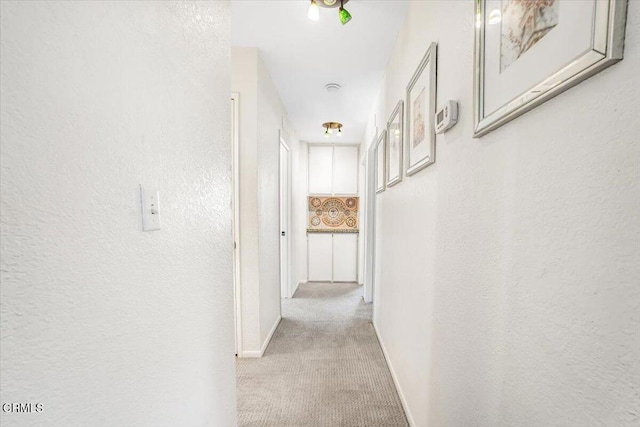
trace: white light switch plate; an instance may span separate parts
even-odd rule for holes
[[[149,231],[160,230],[159,194],[158,190],[150,188],[144,188],[140,184],[140,192],[142,212],[143,231]]]

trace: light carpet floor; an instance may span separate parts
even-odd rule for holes
[[[362,286],[350,283],[310,283],[301,285],[293,298],[282,301],[282,319],[262,359],[237,359],[238,425],[242,427],[265,426],[274,427],[340,426],[351,427],[379,427],[408,426],[398,395],[371,323],[371,305],[362,301]]]

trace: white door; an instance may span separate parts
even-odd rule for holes
[[[332,194],[333,180],[333,146],[309,146],[308,151],[308,195]]]
[[[332,193],[335,195],[358,195],[359,147],[355,146],[351,146],[339,147],[334,147],[333,170],[333,180]]]
[[[233,271],[234,316],[235,340],[235,355],[242,353],[241,332],[241,294],[240,289],[241,285],[240,274],[240,242],[239,219],[239,113],[239,93],[233,93],[231,97],[231,130],[232,176],[232,209],[233,255],[234,266]]]
[[[291,171],[290,156],[290,149],[282,139],[280,139],[280,266],[281,298],[287,298],[291,297],[290,274],[290,253],[289,249],[290,229],[291,182],[290,169]]]
[[[339,233],[333,235],[333,282],[357,282],[357,267],[358,245],[358,234],[354,233]]]
[[[308,281],[333,281],[333,235],[330,233],[308,233],[307,239],[308,245]]]

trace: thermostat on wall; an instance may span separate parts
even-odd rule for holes
[[[435,120],[435,132],[438,134],[443,133],[452,127],[457,123],[458,119],[458,103],[455,101],[448,101],[443,108],[442,108],[436,113]]]

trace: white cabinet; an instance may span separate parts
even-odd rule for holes
[[[331,281],[333,277],[333,264],[332,260],[333,244],[332,234],[316,233],[308,233],[308,281]]]
[[[357,266],[358,234],[354,233],[308,233],[308,254],[309,258],[308,271],[308,281],[316,281],[353,282],[357,282]]]
[[[309,146],[308,167],[309,174],[308,181],[308,190],[309,194],[332,194],[333,170],[333,146]]]
[[[308,153],[308,195],[344,196],[358,196],[358,190],[359,150],[358,146],[320,145],[310,145]],[[358,254],[358,233],[308,233],[308,281],[317,281],[357,282]]]
[[[333,193],[336,195],[354,195],[358,193],[358,154],[359,152],[358,147],[346,146],[348,147],[340,147],[336,146],[334,149],[333,172]]]
[[[357,281],[357,264],[358,242],[358,235],[351,233],[333,234],[333,281],[340,282],[353,282]]]
[[[355,146],[310,146],[308,154],[308,193],[311,195],[356,195],[358,192],[359,147]]]

